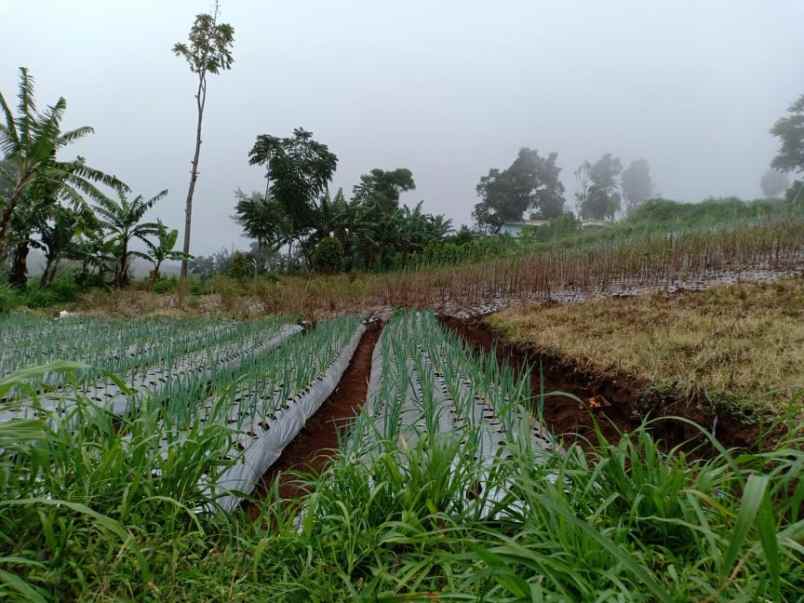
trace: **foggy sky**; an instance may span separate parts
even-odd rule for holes
[[[558,153],[568,199],[572,200],[576,167],[609,151],[627,162],[644,157],[650,162],[658,194],[691,202],[709,196],[759,197],[759,179],[777,149],[768,128],[804,90],[804,1],[603,1],[473,0],[298,0],[294,1],[222,0],[222,19],[235,27],[234,69],[211,77],[193,222],[193,253],[202,254],[245,243],[231,218],[234,188],[263,190],[263,170],[247,164],[247,154],[258,133],[286,136],[301,125],[339,156],[333,191],[342,186],[347,193],[370,168],[411,168],[418,188],[402,197],[408,205],[424,199],[425,211],[447,214],[456,224],[469,223],[478,180],[492,167],[507,168],[522,145]],[[173,227],[181,227],[194,139],[194,80],[185,62],[171,54],[172,43],[185,39],[195,14],[211,10],[209,0],[0,0],[0,91],[16,105],[17,67],[28,66],[36,80],[39,106],[67,98],[65,127],[94,126],[96,135],[70,148],[64,159],[80,152],[92,165],[118,175],[137,192],[150,196],[167,187],[171,194],[152,212]]]

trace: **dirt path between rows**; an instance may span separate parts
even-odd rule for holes
[[[281,457],[268,469],[257,488],[257,498],[262,498],[275,481],[279,479],[279,494],[284,499],[301,497],[308,492],[289,472],[303,471],[321,473],[336,453],[339,445],[339,434],[358,413],[366,399],[372,354],[382,328],[382,323],[377,321],[371,323],[362,337],[346,371],[333,394],[324,402],[316,414],[307,422],[302,430],[284,450]]]
[[[596,440],[596,428],[610,442],[617,441],[621,433],[630,431],[641,424],[644,419],[668,416],[680,416],[690,420],[714,433],[719,441],[727,446],[752,448],[756,445],[759,429],[757,425],[744,424],[739,418],[723,413],[715,414],[697,400],[663,397],[651,391],[650,386],[626,375],[616,378],[595,374],[581,369],[568,359],[540,354],[535,350],[512,344],[496,333],[481,319],[475,318],[466,320],[441,316],[442,324],[462,337],[470,346],[487,353],[494,352],[498,361],[510,365],[517,373],[527,367],[531,367],[531,391],[533,401],[538,400],[541,392],[559,391],[569,393],[581,400],[558,396],[546,398],[544,402],[544,419],[551,432],[567,441],[575,441],[583,444]],[[653,424],[651,431],[666,444],[675,445],[693,441],[699,444],[704,443],[703,436],[694,426],[677,421],[663,421]]]

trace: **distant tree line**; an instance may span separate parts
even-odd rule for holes
[[[328,188],[337,167],[337,157],[326,145],[315,140],[312,132],[297,127],[289,137],[258,135],[249,155],[250,163],[266,169],[267,190],[248,193],[236,190],[233,219],[242,227],[244,235],[254,242],[249,252],[229,255],[225,252],[191,261],[191,271],[203,277],[224,269],[238,276],[254,275],[277,270],[301,270],[328,273],[359,270],[385,270],[404,263],[433,243],[445,240],[452,231],[451,222],[442,215],[434,215],[422,211],[422,201],[412,207],[400,204],[401,193],[416,190],[413,175],[406,167],[392,170],[374,169],[361,176],[349,199],[340,188],[332,197]]]
[[[474,206],[473,217],[478,227],[485,232],[498,233],[506,223],[522,222],[527,211],[531,219],[552,220],[571,213],[566,207],[565,189],[560,179],[561,168],[557,164],[558,154],[554,152],[542,157],[536,149],[521,148],[512,164],[504,170],[492,169],[481,179],[476,188],[481,201]],[[579,187],[575,195],[575,214],[582,219],[612,220],[622,211],[630,215],[646,201],[654,197],[654,186],[648,161],[644,159],[633,160],[625,169],[619,158],[607,153],[595,162],[584,161],[574,172]],[[804,199],[804,184],[797,179],[791,186],[787,174],[804,172],[804,94],[789,109],[788,114],[775,123],[770,132],[781,142],[779,152],[760,180],[760,187],[765,198],[774,199],[786,194],[788,200]]]
[[[303,271],[332,272],[362,270],[384,270],[430,262],[488,257],[511,243],[483,240],[481,233],[498,234],[506,223],[521,222],[527,212],[529,217],[545,222],[533,240],[547,240],[580,232],[582,220],[612,220],[622,212],[643,224],[658,219],[669,212],[681,219],[700,214],[679,211],[674,203],[656,197],[650,166],[646,159],[633,160],[624,168],[621,160],[608,152],[595,162],[584,161],[574,172],[578,184],[575,196],[575,212],[568,211],[556,152],[543,156],[536,149],[522,148],[508,169],[491,169],[475,187],[481,200],[472,211],[477,227],[453,232],[449,219],[423,212],[421,202],[412,208],[400,204],[400,194],[416,189],[412,173],[406,168],[391,170],[374,169],[362,176],[348,200],[341,189],[331,198],[328,186],[337,168],[337,158],[327,146],[314,140],[311,132],[298,128],[287,139],[260,134],[249,154],[249,161],[266,169],[267,186],[264,193],[236,191],[234,219],[242,226],[244,234],[255,242],[248,253],[222,253],[192,262],[192,271],[203,276],[222,271],[243,276],[275,271]],[[779,121],[772,132],[783,140],[783,150],[760,181],[765,198],[776,198],[786,190],[789,197],[801,188],[790,187],[785,171],[801,168],[801,116],[804,106],[801,101],[791,108],[792,115]],[[718,203],[700,216],[724,215],[724,203]],[[730,211],[740,213],[740,203],[730,198]],[[638,212],[650,200],[645,212]]]
[[[497,233],[507,223],[523,221],[525,212],[535,219],[546,220],[556,219],[567,213],[564,187],[560,179],[561,168],[557,164],[558,154],[554,152],[543,158],[536,149],[522,148],[513,163],[505,170],[491,169],[487,176],[482,177],[476,189],[481,201],[475,205],[473,216],[478,227],[486,232]],[[575,172],[579,189],[575,196],[577,213],[587,219],[613,219],[622,206],[622,199],[625,198],[627,211],[632,211],[655,193],[648,163],[645,159],[634,160],[624,171],[621,161],[610,154],[606,154],[593,164],[586,160]]]

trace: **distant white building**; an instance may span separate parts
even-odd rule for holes
[[[526,227],[533,227],[542,226],[548,224],[548,220],[541,220],[531,219],[527,221],[504,223],[500,229],[499,233],[516,237],[521,235],[523,231]]]
[[[520,236],[526,227],[540,227],[549,224],[549,220],[533,219],[520,222],[514,222],[504,223],[500,229],[499,234],[509,235],[515,237]],[[604,220],[583,220],[581,223],[581,229],[605,227],[611,226],[612,222]]]

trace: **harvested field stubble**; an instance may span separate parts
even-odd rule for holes
[[[614,378],[627,375],[654,391],[677,396],[743,415],[747,419],[760,415],[779,416],[800,411],[804,390],[804,279],[799,277],[771,283],[739,284],[698,291],[624,298],[598,299],[571,305],[544,304],[509,310],[489,318],[487,322],[511,342],[550,356],[567,359],[585,371]]]
[[[758,271],[776,275],[798,270],[804,265],[804,222],[789,221],[740,228],[644,236],[636,239],[609,241],[581,248],[558,248],[540,252],[458,265],[420,267],[415,270],[385,273],[285,276],[275,280],[256,279],[240,282],[220,276],[210,283],[211,294],[192,298],[181,312],[232,315],[243,318],[269,313],[300,313],[313,318],[391,306],[406,307],[475,307],[492,301],[502,306],[548,299],[578,299],[594,294],[667,287],[725,275],[739,279],[743,273]],[[175,296],[123,292],[84,299],[80,307],[125,314],[178,311]]]
[[[583,249],[557,249],[537,254],[403,275],[387,285],[384,302],[394,305],[415,305],[451,300],[479,303],[499,297],[523,300],[550,299],[556,294],[572,291],[583,292],[605,291],[630,286],[659,286],[696,278],[713,272],[740,271],[755,267],[778,271],[800,266],[804,241],[804,223],[777,224],[723,231],[684,233],[643,238],[633,241],[617,241]]]

